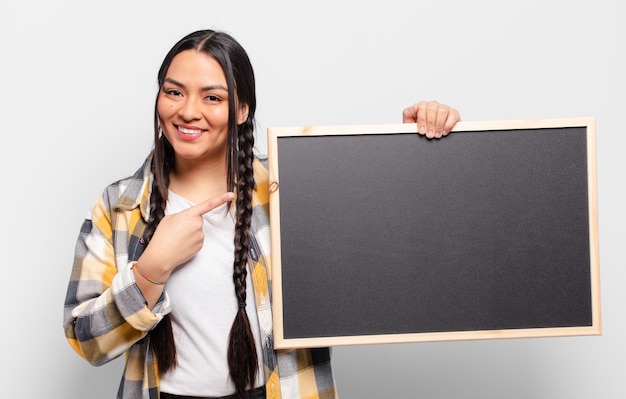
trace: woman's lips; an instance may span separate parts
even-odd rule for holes
[[[191,141],[197,139],[205,130],[200,129],[196,128],[192,128],[180,126],[176,126],[179,137],[184,140]]]

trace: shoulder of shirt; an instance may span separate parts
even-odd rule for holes
[[[103,195],[103,199],[108,205],[110,209],[124,210],[131,210],[137,207],[144,201],[144,197],[148,197],[152,178],[151,169],[151,155],[144,162],[142,166],[131,175],[113,182],[105,188]]]
[[[269,175],[268,170],[262,159],[255,157],[253,163],[255,186],[255,197],[252,202],[256,204],[267,205],[269,202]]]
[[[255,181],[259,182],[260,181],[268,180],[269,176],[267,165],[267,158],[260,158],[255,156],[253,163]]]

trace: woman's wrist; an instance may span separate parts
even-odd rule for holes
[[[138,261],[135,261],[130,268],[135,270],[139,276],[151,283],[155,285],[163,285],[165,281],[160,281],[156,280],[149,276],[146,272],[142,270],[138,263]]]

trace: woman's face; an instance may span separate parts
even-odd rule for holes
[[[163,85],[158,95],[157,108],[162,130],[174,149],[177,161],[199,161],[216,160],[225,158],[228,135],[228,93],[225,75],[221,67],[214,58],[204,53],[193,50],[187,50],[175,55],[166,74]]]

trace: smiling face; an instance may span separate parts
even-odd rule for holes
[[[176,163],[189,161],[194,162],[209,162],[226,159],[226,152],[228,137],[228,117],[229,113],[227,80],[221,66],[214,58],[205,53],[192,50],[187,50],[175,55],[168,69],[157,99],[157,110],[162,130],[176,153]],[[245,107],[241,107],[238,118],[245,120]]]

